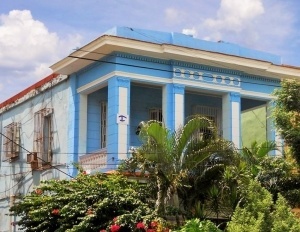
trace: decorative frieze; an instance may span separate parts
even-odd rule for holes
[[[209,83],[222,85],[226,85],[235,87],[239,87],[241,86],[241,82],[240,78],[233,76],[226,75],[222,74],[217,74],[209,72],[203,71],[194,70],[178,67],[174,67],[173,70],[173,78],[175,78],[191,80]]]

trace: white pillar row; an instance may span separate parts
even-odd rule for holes
[[[274,105],[272,101],[271,101],[266,104],[267,120],[267,129],[266,127],[267,133],[267,140],[271,141],[275,141],[277,146],[278,150],[277,150],[270,152],[270,155],[281,156],[283,155],[283,140],[280,135],[278,131],[276,131],[276,130],[272,116],[272,112]]]
[[[224,138],[233,142],[237,148],[240,148],[241,144],[241,98],[240,93],[236,92],[231,92],[224,95],[223,94],[222,101],[222,110],[223,132],[223,138]]]

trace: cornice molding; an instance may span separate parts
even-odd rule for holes
[[[262,81],[274,83],[278,84],[278,87],[280,87],[280,83],[281,81],[280,79],[276,79],[269,77],[258,76],[252,75],[246,75],[244,74],[240,76],[242,80],[244,78],[245,78],[253,80],[254,80],[258,81],[256,80]]]

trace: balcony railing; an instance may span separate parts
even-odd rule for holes
[[[79,163],[83,170],[90,171],[97,169],[102,169],[107,167],[107,151],[106,149],[102,149],[80,156],[79,159]]]

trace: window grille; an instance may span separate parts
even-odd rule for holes
[[[6,159],[10,159],[8,160],[12,161],[19,156],[20,150],[20,124],[14,122],[4,127],[5,131],[5,134],[3,146],[3,150],[5,158]]]
[[[100,127],[101,139],[101,148],[105,148],[106,147],[107,139],[107,102],[102,102],[101,105],[101,121],[100,125],[101,129]]]
[[[194,115],[201,115],[211,120],[216,128],[217,132],[219,136],[222,136],[222,112],[221,108],[211,107],[197,105],[195,106],[194,106],[192,111]]]
[[[43,166],[49,165],[52,161],[52,147],[53,140],[52,121],[53,109],[49,108],[44,108],[34,114],[34,150],[37,154],[38,159],[37,160],[38,166],[39,168]]]
[[[160,122],[162,122],[162,109],[160,108],[152,108],[154,109],[150,109],[149,112],[149,116],[150,120],[154,120]]]

